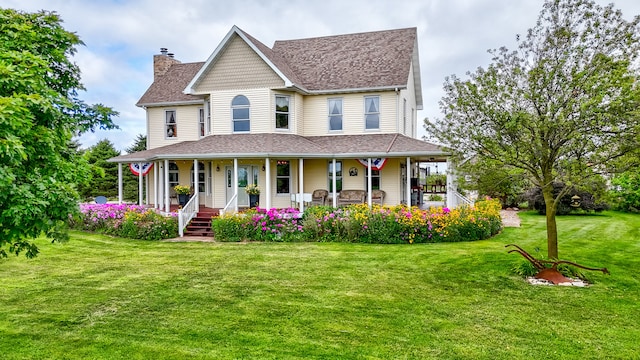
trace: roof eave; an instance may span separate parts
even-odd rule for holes
[[[169,102],[147,103],[139,103],[135,105],[142,108],[155,107],[175,106],[182,105],[191,105],[202,104],[204,101],[204,99],[200,99],[198,100],[177,101]]]

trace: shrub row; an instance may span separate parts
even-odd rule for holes
[[[217,241],[311,241],[334,242],[383,243],[411,243],[471,241],[488,238],[501,230],[500,204],[497,200],[480,201],[473,207],[462,207],[451,209],[441,207],[424,210],[402,206],[386,207],[374,206],[370,210],[367,205],[354,205],[338,209],[321,206],[308,208],[303,216],[295,209],[257,209],[242,213],[223,216],[213,219],[212,226]]]
[[[143,206],[121,204],[80,204],[80,216],[70,220],[72,228],[89,231],[103,233],[120,237],[145,240],[159,240],[169,238],[173,238],[178,236],[178,219],[174,216],[164,216],[155,212],[153,209],[149,209]]]

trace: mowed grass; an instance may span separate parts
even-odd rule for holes
[[[592,266],[607,266],[612,274],[588,273],[595,284],[588,288],[530,286],[510,270],[522,257],[507,253],[504,244],[517,243],[534,254],[536,248],[546,254],[545,217],[525,212],[521,228],[508,228],[492,239],[477,242],[413,245],[371,245],[324,243],[178,243],[137,241],[76,232],[67,244],[51,244],[44,240],[38,242],[42,253],[34,260],[12,257],[0,263],[0,358],[5,359],[250,359],[533,359],[639,359],[640,353],[640,215],[610,213],[594,216],[558,217],[560,257]]]

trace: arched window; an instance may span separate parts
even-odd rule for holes
[[[232,101],[231,106],[232,110],[233,130],[235,132],[250,132],[250,102],[246,97],[242,95],[237,95]]]
[[[176,163],[174,162],[169,162],[169,187],[172,188],[177,185],[179,184],[179,169]]]
[[[198,192],[200,193],[204,193],[205,191],[205,172],[204,165],[202,162],[198,162]],[[191,184],[192,188],[194,186],[193,182],[194,176],[193,178],[194,169],[192,164],[190,173],[191,175]]]

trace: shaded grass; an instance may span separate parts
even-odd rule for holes
[[[193,358],[214,359],[237,358],[324,358],[359,359],[417,358],[494,359],[640,358],[637,348],[640,316],[639,238],[640,216],[610,212],[597,216],[558,217],[560,257],[587,265],[608,267],[613,275],[589,274],[595,284],[589,288],[531,287],[509,270],[520,260],[517,254],[507,254],[503,245],[514,242],[531,252],[547,253],[544,217],[529,213],[522,214],[522,228],[507,228],[497,237],[479,242],[408,245],[373,245],[330,243],[257,243],[239,244],[142,242],[76,232],[68,244],[52,244],[39,240],[41,254],[35,259],[11,258],[0,263],[0,357],[7,359],[84,358],[126,359],[161,358]]]

